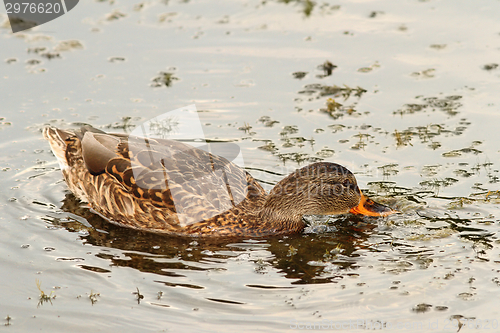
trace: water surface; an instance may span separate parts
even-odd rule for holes
[[[377,330],[463,332],[479,329],[497,330],[500,318],[496,299],[500,284],[498,129],[500,38],[499,3],[490,1],[243,1],[120,1],[82,1],[67,15],[26,32],[12,34],[5,23],[0,30],[1,109],[0,114],[1,174],[0,251],[2,255],[0,311],[6,331],[50,330],[54,332],[123,331],[284,331],[315,328],[342,329],[356,332]],[[175,238],[117,228],[93,214],[70,194],[40,129],[47,124],[73,129],[86,122],[104,130],[126,132],[154,116],[194,103],[198,109],[207,139],[236,142],[242,149],[247,169],[268,189],[294,169],[318,160],[341,163],[354,172],[365,193],[403,212],[385,219],[362,219],[351,216],[307,217],[310,225],[304,234],[266,239],[203,240]]]

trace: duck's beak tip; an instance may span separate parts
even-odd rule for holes
[[[383,217],[397,213],[401,213],[399,211],[391,209],[390,207],[380,204],[368,198],[366,198],[362,193],[361,196],[360,203],[349,211],[354,214],[359,214],[369,216]]]

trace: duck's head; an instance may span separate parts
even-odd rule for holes
[[[267,198],[262,214],[273,219],[284,220],[294,220],[301,219],[303,215],[332,215],[349,213],[371,216],[386,216],[397,212],[386,206],[377,203],[363,195],[358,186],[354,175],[346,168],[338,164],[325,162],[320,162],[303,167],[282,180],[272,190]]]

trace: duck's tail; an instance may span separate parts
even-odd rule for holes
[[[62,170],[68,169],[68,163],[66,157],[66,151],[67,145],[65,141],[69,136],[74,136],[74,133],[58,129],[54,127],[47,126],[43,130],[43,136],[49,143],[53,152],[57,159]]]

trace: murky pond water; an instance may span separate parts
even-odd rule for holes
[[[12,34],[6,22],[0,30],[1,109],[0,114],[0,201],[1,262],[0,315],[5,331],[49,330],[53,332],[108,331],[277,331],[319,329],[355,331],[377,330],[418,332],[499,331],[500,245],[498,230],[500,223],[499,149],[500,97],[500,3],[496,1],[249,1],[91,1],[81,2],[70,13],[27,32]],[[198,109],[206,139],[236,142],[242,149],[246,167],[268,190],[283,176],[305,164],[321,160],[343,164],[353,171],[365,193],[402,212],[384,219],[360,218],[354,216],[306,217],[310,227],[301,235],[260,239],[199,240],[143,233],[114,226],[88,210],[69,192],[47,143],[42,139],[41,130],[47,124],[73,129],[86,122],[107,131],[130,132],[134,127],[162,113],[194,103]]]

